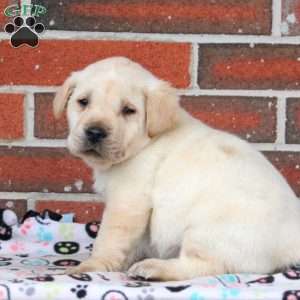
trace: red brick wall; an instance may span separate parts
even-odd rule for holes
[[[3,25],[9,21],[2,13],[5,6],[15,1],[0,0],[0,205],[15,208],[20,215],[28,208],[44,209],[48,208],[62,212],[77,211],[77,221],[84,221],[96,218],[102,214],[103,205],[94,202],[99,197],[91,192],[92,179],[90,170],[80,161],[70,156],[64,146],[67,133],[66,120],[54,121],[52,110],[53,94],[69,73],[97,60],[114,55],[123,55],[138,61],[157,75],[179,88],[182,95],[181,105],[194,116],[211,125],[234,133],[254,144],[285,176],[295,191],[300,197],[300,2],[296,0],[226,0],[222,1],[204,0],[101,0],[73,1],[61,0],[43,0],[31,2],[44,5],[49,12],[39,19],[47,28],[37,48],[33,49],[24,46],[14,50],[9,43],[9,35],[3,32]]]

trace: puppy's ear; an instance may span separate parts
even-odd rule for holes
[[[74,76],[70,76],[58,90],[56,93],[53,103],[53,110],[55,118],[57,119],[61,116],[63,112],[66,107],[68,100],[70,97],[75,86],[75,83]]]
[[[156,86],[150,89],[149,88],[145,91],[146,101],[146,124],[148,132],[149,137],[153,137],[162,133],[175,127],[178,121],[179,117],[179,108],[178,97],[176,93],[176,89],[172,87],[168,82],[160,81]]]

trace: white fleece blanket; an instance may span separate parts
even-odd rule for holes
[[[270,300],[282,299],[287,300],[295,300],[300,299],[300,266],[293,267],[284,273],[255,275],[251,274],[229,274],[211,277],[196,278],[192,280],[176,282],[151,282],[132,280],[122,273],[102,273],[98,272],[75,275],[62,275],[65,268],[77,264],[89,256],[96,233],[99,227],[97,223],[84,224],[59,222],[51,219],[34,216],[26,219],[24,224],[13,226],[11,239],[0,242],[0,300],[70,300],[74,299],[95,300],[122,300],[126,299],[147,300],[182,299],[196,300],[237,299],[253,300],[257,299]]]

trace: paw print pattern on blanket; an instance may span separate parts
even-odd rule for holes
[[[300,300],[300,290],[292,290],[284,292],[282,300]]]
[[[67,275],[70,277],[76,280],[87,282],[92,281],[92,277],[89,274],[85,273],[81,273],[77,274],[73,274]]]
[[[47,259],[41,258],[27,258],[23,260],[22,259],[21,264],[22,264],[26,266],[45,266],[49,264],[49,261]]]
[[[54,246],[54,248],[55,252],[64,255],[69,255],[74,254],[78,252],[80,248],[80,246],[77,242],[69,241],[60,241],[62,242],[57,242]]]
[[[43,275],[35,277],[28,277],[27,279],[40,282],[50,282],[54,281],[54,277],[50,275],[46,274],[47,275]]]
[[[92,243],[85,247],[85,249],[86,249],[90,252],[92,252],[93,248],[93,244]]]
[[[270,275],[265,277],[264,277],[251,281],[250,281],[246,283],[250,285],[251,284],[259,283],[257,284],[269,284],[273,283],[275,279],[274,276]]]
[[[52,263],[56,266],[67,267],[71,267],[76,266],[80,264],[80,261],[73,259],[62,259],[58,260]]]
[[[0,240],[5,240],[3,241],[10,240],[12,237],[12,229],[4,224],[0,224]]]
[[[283,273],[283,275],[289,279],[293,280],[297,280],[300,279],[300,270],[299,266],[297,267],[298,266],[293,266]]]
[[[126,282],[125,286],[127,287],[131,287],[135,288],[140,287],[147,287],[152,285],[148,282],[138,281],[134,281],[132,282]],[[165,288],[169,289],[168,287]]]
[[[155,300],[155,298],[153,294],[154,290],[154,288],[152,287],[149,288],[144,288],[143,287],[142,292],[140,295],[139,294],[137,299],[140,300]]]
[[[11,300],[10,293],[10,291],[7,285],[3,284],[0,284],[0,300]]]
[[[35,289],[34,285],[32,285],[26,282],[23,286],[19,287],[19,291],[23,292],[26,296],[33,296],[35,293]]]
[[[11,265],[12,264],[11,260],[12,262],[12,258],[2,257],[0,257],[0,267]]]
[[[78,285],[74,288],[71,288],[71,292],[75,293],[76,297],[79,299],[81,299],[87,296],[87,289],[88,285]]]
[[[89,237],[94,238],[96,238],[100,225],[99,222],[89,222],[91,223],[87,223],[85,226],[86,231]]]
[[[115,300],[113,299],[120,300],[129,300],[129,299],[125,294],[124,292],[117,290],[110,290],[106,292],[105,292],[101,299],[102,300]],[[148,299],[151,300],[153,299]]]
[[[190,287],[190,285],[182,285],[178,286],[168,286],[165,288],[171,292],[180,292]]]
[[[96,237],[99,225],[96,221],[86,224],[69,223],[63,227],[59,221],[50,219],[43,223],[39,218],[30,217],[25,221],[27,226],[13,227],[13,239],[6,241],[1,241],[0,256],[0,300],[52,300],[61,299],[76,300],[81,299],[88,300],[95,294],[95,299],[102,300],[164,300],[173,298],[195,300],[210,300],[214,299],[225,300],[250,299],[279,300],[300,300],[300,266],[294,266],[282,273],[260,275],[250,274],[228,274],[212,277],[201,277],[181,282],[150,282],[130,279],[125,273],[111,273],[99,272],[65,275],[66,268],[75,266],[89,257],[90,253],[88,250]],[[74,235],[75,239],[63,239]],[[13,253],[12,249],[18,250]],[[9,287],[7,291],[4,286]],[[52,240],[48,237],[52,235]]]

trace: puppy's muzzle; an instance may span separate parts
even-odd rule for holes
[[[100,143],[107,138],[108,134],[106,130],[104,128],[98,127],[90,127],[85,130],[85,132],[86,138],[88,142],[92,145],[96,145],[96,144]]]

